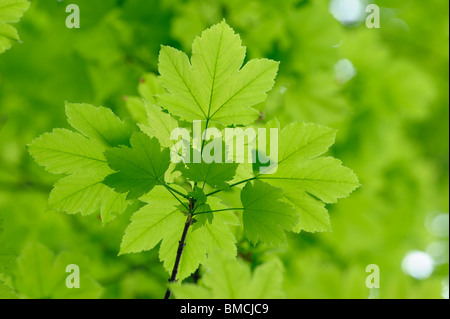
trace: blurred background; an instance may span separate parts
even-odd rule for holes
[[[161,44],[173,46],[189,54],[192,41],[202,30],[224,19],[239,33],[247,50],[247,58],[267,57],[281,62],[276,84],[265,103],[257,106],[264,114],[264,121],[277,117],[283,125],[293,121],[315,122],[339,129],[332,155],[339,158],[359,176],[362,186],[348,198],[328,207],[333,229],[331,233],[305,233],[289,235],[287,248],[252,247],[243,239],[239,244],[239,254],[253,266],[276,256],[284,263],[284,288],[288,298],[449,298],[449,133],[448,48],[449,30],[448,1],[302,0],[95,0],[33,0],[19,23],[14,24],[22,40],[0,56],[0,293],[13,285],[21,297],[44,298],[57,296],[34,283],[30,272],[42,271],[44,280],[58,280],[56,273],[37,269],[39,258],[29,259],[30,247],[51,258],[80,265],[89,285],[72,297],[101,298],[162,298],[169,275],[163,270],[156,251],[117,257],[119,245],[133,208],[104,227],[96,214],[86,217],[46,212],[46,204],[52,185],[59,177],[47,173],[30,158],[25,146],[36,137],[57,127],[68,127],[64,112],[64,101],[108,106],[121,117],[130,117],[126,107],[126,97],[138,96],[139,79],[146,73],[157,73],[157,58]],[[66,29],[66,6],[72,2],[80,6],[81,29]],[[380,28],[367,28],[366,23],[366,5],[375,2],[380,8]],[[368,264],[377,264],[380,270],[380,289],[368,289],[365,284]]]

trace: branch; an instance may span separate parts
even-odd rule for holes
[[[190,225],[192,225],[192,217],[191,213],[188,213],[188,215],[181,238],[179,242],[177,253],[174,265],[172,272],[172,274],[169,280],[169,283],[174,282],[176,281],[176,277],[177,275],[180,262],[183,251],[186,244],[186,239],[187,235]],[[171,293],[170,288],[168,288],[165,295],[164,299],[169,299],[171,295]]]

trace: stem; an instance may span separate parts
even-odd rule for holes
[[[254,180],[258,178],[258,176],[256,176],[251,178],[243,180],[240,181],[230,185],[225,188],[214,191],[207,194],[206,193],[206,197],[213,195],[226,189],[231,188],[238,185],[249,181]]]
[[[228,208],[224,209],[214,210],[202,212],[200,212],[192,215],[197,215],[202,214],[218,212],[226,211],[239,210],[244,210],[244,208]]]
[[[163,184],[164,188],[165,186],[166,188],[171,194],[174,198],[178,200],[178,202],[180,202],[182,206],[184,206],[186,209],[190,210],[189,207],[185,206],[187,205],[183,203],[173,192],[174,190],[170,187],[165,184]]]
[[[166,188],[179,195],[182,196],[182,197],[187,199],[188,197],[188,196],[180,192],[166,184],[163,184]]]
[[[182,236],[179,242],[177,253],[174,266],[172,272],[172,274],[169,280],[169,283],[174,282],[176,281],[176,277],[177,275],[180,262],[183,251],[186,244],[186,239],[187,235],[190,225],[192,225],[192,217],[191,213],[188,213],[188,215],[183,231]],[[165,295],[164,299],[169,299],[171,295],[171,293],[170,288],[168,288]]]

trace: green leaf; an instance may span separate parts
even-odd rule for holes
[[[68,119],[68,121],[71,126],[91,139],[98,142],[107,147],[112,147],[122,145],[129,145],[129,140],[133,131],[129,125],[118,118],[109,108],[101,107],[97,107],[87,104],[82,104],[66,103],[66,112]]]
[[[176,284],[170,284],[170,288],[174,295],[176,299],[212,299],[211,297],[211,293],[207,288],[200,286],[199,285],[190,283],[182,284],[174,283]]]
[[[281,264],[274,260],[265,263],[257,267],[252,275],[249,267],[240,260],[237,260],[228,254],[220,251],[215,251],[209,258],[206,264],[204,274],[197,285],[189,284],[171,284],[170,288],[177,299],[277,299],[285,297],[282,287],[283,276]]]
[[[11,48],[13,42],[17,42],[20,41],[18,33],[16,29],[10,25],[4,23],[0,23],[0,54]]]
[[[155,74],[151,73],[145,73],[141,78],[139,82],[138,90],[140,97],[130,96],[125,96],[125,104],[130,114],[135,121],[143,124],[147,124],[147,117],[148,109],[146,112],[146,104],[156,104],[156,99],[155,101],[154,95],[165,93],[165,90],[160,83],[159,79]],[[148,123],[153,127],[154,124],[158,124],[153,121],[154,118],[149,115]],[[159,111],[162,108],[157,107]]]
[[[154,97],[155,95],[165,93],[165,91],[162,85],[161,84],[159,79],[155,74],[151,73],[148,73],[143,75],[138,86],[138,91],[141,97],[147,102],[151,104],[156,104],[156,100]]]
[[[70,119],[72,126],[83,134],[64,129],[56,129],[52,132],[43,134],[28,146],[29,151],[37,163],[45,167],[50,172],[57,174],[71,174],[57,181],[49,197],[48,209],[65,212],[72,214],[80,213],[85,216],[99,211],[104,224],[114,219],[116,215],[124,212],[129,203],[124,195],[116,192],[103,184],[103,180],[110,174],[114,172],[109,166],[103,153],[109,148],[110,143],[105,143],[105,139],[112,141],[117,139],[120,134],[125,140],[131,133],[128,126],[112,113],[112,111],[103,107],[97,108],[91,105],[83,104],[72,104],[66,103],[66,112]],[[91,117],[97,117],[96,121]]]
[[[0,272],[0,299],[18,299],[18,297],[16,293],[13,288],[4,281],[2,279],[2,275]]]
[[[300,123],[292,123],[281,131],[279,140],[278,169],[272,174],[258,175],[257,178],[284,190],[282,200],[292,206],[299,214],[299,224],[295,227],[294,231],[298,232],[302,230],[310,232],[321,231],[330,231],[331,229],[328,213],[322,202],[329,203],[335,203],[338,198],[346,197],[355,189],[360,186],[357,176],[349,168],[342,166],[341,161],[331,157],[318,157],[327,151],[330,146],[334,143],[336,131],[321,125]]]
[[[106,166],[106,159],[103,154],[103,148],[82,135],[65,129],[55,129],[50,133],[45,133],[31,143],[28,148],[30,153],[38,164],[45,167],[47,171],[56,174],[67,174],[82,171],[102,169]]]
[[[313,232],[332,231],[331,227],[329,215],[325,207],[324,203],[318,200],[304,192],[300,192],[296,190],[288,190],[283,196],[283,201],[289,204],[299,212],[299,222],[293,231],[298,232],[302,231]]]
[[[282,164],[285,165],[304,159],[310,159],[321,155],[327,151],[329,147],[333,144],[335,140],[336,130],[320,125],[309,123],[292,123],[281,130],[279,141],[280,141],[278,154],[279,166]]]
[[[29,8],[30,4],[29,0],[0,0],[0,54],[6,51],[11,47],[13,42],[17,42],[20,41],[18,33],[16,29],[7,23],[15,23],[19,21],[25,11]]]
[[[214,188],[224,188],[229,185],[225,182],[232,180],[236,172],[236,170],[239,164],[235,163],[217,163],[213,162],[208,164],[202,161],[201,163],[188,163],[184,166],[185,165],[180,165],[179,169],[182,174],[191,181],[196,182],[202,182],[207,184]]]
[[[187,216],[181,213],[180,204],[163,186],[156,186],[151,193],[140,199],[148,203],[131,216],[131,222],[125,231],[121,245],[120,254],[133,253],[150,250],[156,246],[160,241],[169,236],[175,235],[172,230],[173,225],[184,225]],[[176,236],[182,236],[180,231]]]
[[[318,157],[320,158],[310,159],[287,165],[280,165],[276,173],[271,175],[261,175],[259,178],[275,186],[285,189],[305,191],[326,203],[335,203],[337,199],[346,197],[360,185],[357,176],[348,168],[343,166],[340,160],[330,157]]]
[[[102,287],[88,275],[87,267],[83,267],[83,264],[79,264],[79,257],[73,255],[66,252],[64,252],[56,256],[46,247],[40,244],[34,243],[26,246],[18,260],[18,265],[15,283],[17,291],[29,298],[37,299],[42,298],[46,299],[51,298],[57,299],[74,298],[86,299],[87,298],[99,298],[102,292]],[[71,264],[77,264],[80,268],[80,288],[71,289],[66,286],[66,279],[69,274],[66,271],[66,267]]]
[[[145,107],[147,119],[146,124],[138,124],[139,128],[145,133],[151,137],[156,137],[159,141],[163,147],[167,147],[168,148],[174,145],[174,141],[171,140],[170,137],[172,130],[178,127],[178,122],[168,114],[162,111],[160,107],[154,104],[150,103],[145,103]]]
[[[261,265],[256,268],[253,274],[252,279],[244,293],[242,298],[257,299],[281,299],[285,298],[285,294],[282,288],[283,286],[283,270],[282,266],[280,262],[276,260],[271,260]]]
[[[282,189],[277,188],[265,183],[256,180],[254,183],[248,182],[241,192],[241,199],[244,209],[243,215],[244,229],[246,235],[251,241],[255,243],[259,240],[269,245],[276,245],[285,244],[286,239],[284,230],[292,230],[294,226],[298,223],[298,213],[289,205],[281,201],[283,193]]]
[[[207,250],[206,243],[204,239],[204,234],[198,230],[194,231],[191,227],[187,233],[186,242],[180,262],[177,278],[180,282],[193,273],[197,269],[199,265],[205,263],[207,256]],[[166,229],[169,234],[161,244],[159,252],[159,257],[163,264],[164,267],[169,274],[171,273],[175,262],[178,247],[186,220],[185,217],[183,223],[180,223],[171,225],[172,230]]]
[[[54,187],[50,194],[48,204],[48,209],[65,212],[69,214],[74,214],[79,213],[84,216],[100,211],[103,223],[111,221],[114,217],[114,213],[121,213],[129,206],[124,194],[120,194],[103,184],[103,181],[108,174],[112,172],[107,166],[103,170],[93,171],[88,174],[76,174],[67,176],[62,178],[56,182]]]
[[[160,243],[159,257],[168,273],[172,272],[180,239],[188,216],[182,212],[187,210],[162,186],[156,186],[151,192],[140,198],[140,199],[148,203],[132,216],[130,225],[126,229],[121,245],[120,254],[133,253],[150,250]],[[231,214],[216,215],[211,223],[207,223],[202,227],[195,229],[191,225],[186,237],[186,244],[181,259],[177,279],[182,280],[190,275],[197,269],[199,264],[205,262],[207,254],[217,249],[221,249],[235,255],[236,253],[235,238],[228,228],[228,224],[236,223],[236,217]],[[211,204],[214,209],[221,207],[217,199],[211,199]]]
[[[117,172],[110,175],[105,178],[104,183],[120,193],[128,193],[127,199],[135,199],[152,190],[155,185],[164,183],[164,176],[169,166],[170,160],[169,153],[169,149],[162,150],[160,144],[156,138],[152,138],[141,132],[137,132],[132,135],[131,140],[131,148],[125,147],[109,149],[105,153],[109,166]]]
[[[265,100],[267,91],[272,88],[278,68],[278,62],[265,59],[251,60],[241,68],[245,55],[245,47],[241,46],[241,40],[224,21],[204,31],[200,37],[196,38],[192,46],[192,56],[191,60],[183,53],[173,48],[163,46],[160,51],[159,62],[159,69],[162,83],[169,93],[156,96],[159,104],[171,113],[186,121],[201,120],[212,120],[226,125],[251,123],[258,118],[259,112],[250,107]]]
[[[31,3],[27,0],[0,0],[0,22],[4,22],[11,23],[18,22],[23,15],[23,14],[29,7]]]
[[[141,97],[131,96],[127,96],[122,98],[125,100],[125,105],[131,117],[138,125],[141,123],[146,123],[146,112],[144,102]]]
[[[230,230],[228,225],[239,225],[239,221],[236,215],[231,212],[225,212],[216,214],[210,213],[201,214],[201,212],[205,212],[209,210],[217,210],[226,208],[219,198],[210,197],[207,204],[201,207],[196,213],[200,213],[199,215],[195,215],[195,219],[200,219],[200,223],[203,227],[193,227],[194,234],[202,237],[206,247],[207,253],[210,253],[219,250],[226,252],[232,256],[237,255],[236,240],[234,235]]]
[[[140,199],[148,203],[132,216],[130,225],[126,229],[121,245],[120,254],[144,251],[152,249],[161,241],[161,244],[159,253],[160,259],[164,263],[164,267],[170,275],[175,261],[175,260],[180,239],[187,219],[187,215],[182,213],[182,208],[177,200],[162,186],[156,186],[152,192]],[[197,269],[198,265],[206,259],[206,249],[202,236],[193,236],[191,228],[187,234],[186,243],[180,263],[178,273],[178,279],[182,280],[188,276]]]

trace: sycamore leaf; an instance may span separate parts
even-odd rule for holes
[[[239,225],[239,221],[236,215],[230,212],[226,213],[218,214],[214,215],[210,213],[197,215],[194,217],[197,219],[203,216],[208,216],[204,222],[202,227],[197,229],[193,228],[195,234],[200,236],[201,235],[205,243],[207,252],[210,253],[216,250],[220,250],[226,252],[232,256],[237,255],[236,240],[232,232],[230,232],[228,225]],[[207,204],[202,211],[223,209],[227,207],[218,198],[210,197]],[[197,211],[201,212],[202,210]]]
[[[347,196],[355,189],[359,186],[359,182],[355,174],[348,168],[343,166],[340,160],[330,157],[318,157],[320,158],[310,159],[287,165],[280,165],[276,173],[271,175],[263,175],[258,178],[280,188],[281,187],[286,190],[293,190],[293,189],[305,191],[326,203],[335,203],[338,198],[342,198]]]
[[[167,236],[170,236],[172,232],[171,230],[174,225],[185,225],[186,217],[182,212],[179,202],[162,186],[156,186],[151,192],[140,199],[148,203],[131,216],[131,222],[125,231],[120,249],[120,254],[133,253],[150,250],[156,246],[159,242]],[[182,236],[181,233],[176,235]]]
[[[54,129],[52,133],[45,133],[31,143],[28,148],[30,153],[38,164],[45,167],[47,171],[56,174],[66,174],[75,173],[78,171],[95,170],[100,169],[106,166],[106,159],[103,154],[103,147],[99,147],[98,145],[79,133],[76,133],[66,129]]]
[[[274,260],[265,263],[257,267],[252,275],[249,267],[240,260],[236,260],[231,256],[223,252],[217,251],[209,257],[205,267],[205,272],[197,285],[189,284],[171,284],[170,288],[177,299],[279,299],[285,297],[282,287],[282,283],[283,277],[281,264]]]
[[[98,142],[107,147],[112,147],[122,145],[129,145],[129,141],[132,131],[131,126],[119,119],[109,108],[101,107],[97,107],[87,104],[80,104],[66,103],[66,112],[69,124],[74,128],[91,139]]]
[[[28,146],[29,151],[37,163],[45,167],[49,172],[57,174],[70,174],[57,181],[49,197],[48,209],[62,211],[71,214],[81,213],[83,215],[88,215],[100,211],[103,223],[107,223],[125,210],[129,203],[125,195],[117,193],[102,183],[106,176],[114,172],[110,169],[103,153],[107,149],[109,144],[104,141],[118,141],[118,132],[124,135],[119,139],[128,139],[131,133],[125,124],[108,109],[102,107],[98,108],[85,104],[66,104],[66,112],[73,127],[79,130],[82,134],[64,129],[56,129],[52,132],[43,134]],[[98,117],[98,121],[94,121],[92,117]]]
[[[164,176],[169,166],[170,160],[168,148],[161,151],[161,145],[156,138],[152,138],[141,132],[137,132],[132,135],[130,142],[131,148],[125,147],[108,149],[105,153],[109,166],[117,172],[110,175],[105,178],[104,183],[115,190],[120,193],[128,193],[127,199],[135,199],[152,190],[155,185],[164,183]]]
[[[11,23],[18,22],[23,15],[23,12],[29,8],[30,4],[29,0],[0,0],[0,22],[6,22]]]
[[[56,256],[46,247],[40,244],[34,243],[25,247],[18,259],[18,264],[15,283],[15,288],[28,298],[39,299],[53,298],[54,299],[69,299],[78,298],[82,299],[93,298],[99,298],[102,292],[102,287],[88,275],[86,271],[80,271],[80,288],[74,289],[69,289],[66,285],[66,279],[68,275],[66,272],[67,265],[74,264],[79,265],[81,269],[90,269],[87,267],[82,267],[79,263],[79,258],[66,252],[60,254]]]
[[[181,281],[189,276],[197,269],[199,265],[205,263],[207,256],[207,249],[203,234],[200,230],[193,231],[193,228],[190,228],[187,234],[186,241],[186,245],[183,251],[178,272],[177,279]],[[159,252],[159,257],[162,262],[165,269],[170,274],[173,268],[179,243],[185,224],[186,218],[184,218],[184,222],[182,223],[171,225],[173,233],[167,230],[171,236],[166,237],[164,241],[161,244]]]
[[[229,185],[225,182],[232,180],[236,172],[238,165],[237,163],[217,163],[213,162],[208,164],[202,161],[201,163],[188,163],[179,167],[179,169],[183,175],[191,181],[196,182],[203,182],[209,185],[214,188],[224,188]]]
[[[292,123],[281,130],[279,141],[280,139],[278,157],[279,161],[278,165],[288,165],[289,163],[296,162],[302,159],[310,159],[316,157],[325,153],[335,140],[336,130],[323,126],[310,123]]]
[[[314,124],[294,123],[284,127],[280,134],[279,143],[279,154],[277,170],[272,174],[258,175],[257,178],[284,190],[282,200],[292,206],[299,214],[299,223],[293,230],[297,232],[301,230],[312,232],[319,231],[330,231],[331,227],[327,211],[323,203],[334,203],[339,199],[347,196],[360,185],[357,176],[348,168],[343,166],[339,160],[331,157],[319,157],[334,143],[336,131],[326,127]]]
[[[157,103],[167,109],[170,113],[187,121],[199,120],[216,121],[225,125],[250,123],[258,118],[259,112],[250,107],[264,101],[266,97],[266,92],[272,88],[278,68],[278,62],[265,59],[257,59],[249,61],[246,65],[241,68],[245,55],[245,47],[241,46],[241,40],[224,21],[204,31],[193,43],[191,60],[182,52],[170,47],[162,46],[159,58],[159,69],[162,83],[169,93],[157,95]]]
[[[138,88],[140,97],[126,97],[126,106],[132,117],[138,124],[139,128],[144,132],[151,137],[156,137],[164,148],[173,146],[174,141],[170,140],[170,134],[172,130],[178,127],[178,122],[167,113],[162,110],[160,106],[156,105],[154,95],[160,94],[165,92],[158,79],[154,73],[146,73],[141,79]]]
[[[299,222],[294,229],[295,232],[300,232],[301,230],[311,232],[332,231],[331,227],[329,215],[322,201],[318,200],[304,192],[300,192],[296,190],[289,190],[285,192],[282,200],[289,204],[299,212]]]
[[[48,209],[71,214],[75,214],[79,213],[84,216],[94,213],[100,210],[102,221],[106,223],[114,219],[114,213],[120,214],[125,210],[128,204],[124,194],[120,194],[103,184],[103,179],[113,171],[104,169],[103,171],[90,172],[89,176],[75,174],[64,177],[57,181],[49,196]]]
[[[140,82],[138,86],[138,91],[141,97],[147,102],[152,104],[156,104],[156,100],[154,97],[155,95],[165,93],[165,91],[162,85],[161,84],[159,79],[155,74],[151,73],[148,73],[143,75]]]
[[[25,11],[29,8],[30,4],[29,0],[0,0],[0,53],[4,52],[11,47],[12,43],[20,41],[19,36],[16,29],[7,23],[15,23],[19,21]]]
[[[145,107],[147,119],[147,124],[138,124],[139,128],[145,133],[151,137],[156,137],[159,141],[163,147],[170,147],[174,145],[174,141],[170,140],[170,135],[173,130],[178,127],[178,122],[168,114],[162,111],[160,107],[154,104],[150,103],[145,103]]]
[[[0,21],[0,53],[2,53],[11,48],[13,42],[17,42],[21,40],[20,39],[17,31],[15,28],[8,24],[2,23]]]
[[[243,215],[244,229],[246,235],[251,241],[255,243],[259,240],[269,245],[275,245],[284,244],[286,240],[284,230],[292,230],[294,226],[298,223],[298,213],[289,205],[281,201],[283,193],[282,189],[277,188],[260,181],[255,181],[254,183],[248,182],[241,192],[241,199],[244,209]]]

